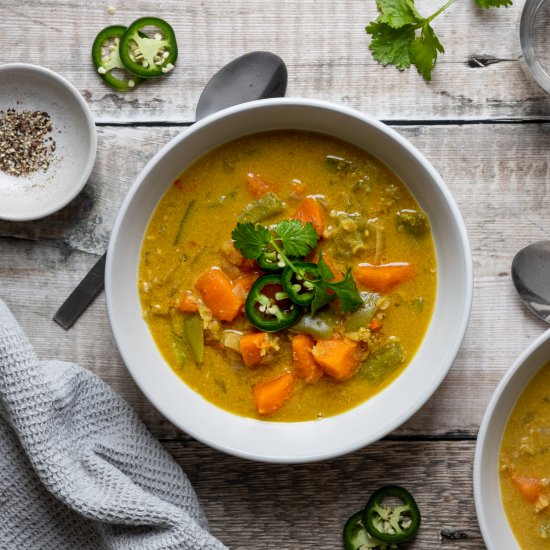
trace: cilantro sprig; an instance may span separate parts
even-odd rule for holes
[[[290,256],[306,256],[317,244],[319,237],[311,223],[302,224],[299,220],[282,220],[271,230],[267,227],[249,222],[243,223],[238,223],[232,234],[235,248],[239,249],[244,256],[249,259],[256,259],[271,245],[277,252],[281,253],[280,244],[285,253]]]
[[[366,27],[366,32],[372,36],[369,48],[374,58],[383,65],[393,65],[400,70],[408,69],[411,65],[415,65],[419,73],[423,76],[425,80],[430,81],[432,73],[437,61],[438,54],[443,54],[445,50],[431,25],[433,20],[453,4],[457,0],[450,0],[430,16],[425,18],[417,10],[413,0],[376,0],[378,9],[380,13],[377,19]],[[512,5],[512,0],[474,0],[478,6],[485,9]]]
[[[283,220],[271,229],[258,224],[246,223],[238,223],[232,234],[234,245],[246,258],[256,260],[266,251],[270,249],[275,250],[285,266],[293,270],[296,274],[304,279],[306,275],[289,257],[306,257],[317,245],[319,237],[311,223],[302,224],[299,220]],[[324,259],[322,254],[317,264],[318,278],[307,277],[307,281],[314,287],[315,295],[311,307],[312,315],[333,300],[338,298],[343,312],[354,311],[363,303],[349,269],[342,281],[333,281],[334,274]]]

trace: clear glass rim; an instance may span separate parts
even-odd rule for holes
[[[545,92],[550,94],[550,76],[541,65],[535,53],[533,42],[532,29],[541,6],[546,0],[526,0],[522,12],[520,22],[520,42],[522,53],[521,61],[524,70]]]

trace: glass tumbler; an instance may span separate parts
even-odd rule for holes
[[[521,61],[524,70],[546,93],[550,94],[550,0],[526,0],[523,9],[520,21],[520,42],[522,53]]]

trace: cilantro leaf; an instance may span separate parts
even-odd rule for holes
[[[378,17],[377,22],[384,23],[395,29],[408,25],[416,25],[422,22],[423,19],[415,8],[414,3],[410,0],[377,0],[377,6],[380,12],[380,16]]]
[[[367,26],[366,31],[372,38],[369,48],[375,60],[384,65],[392,64],[396,66],[400,71],[410,67],[411,63],[410,49],[415,37],[415,27],[412,25],[403,26],[397,29],[391,27],[388,23],[382,22],[374,22]]]
[[[238,223],[232,234],[235,248],[239,249],[246,258],[253,259],[257,259],[265,249],[266,245],[270,243],[271,237],[269,230],[265,226],[257,225],[248,222],[246,223]]]
[[[432,73],[437,61],[438,53],[444,53],[444,49],[430,24],[439,15],[453,4],[456,0],[449,0],[430,16],[426,18],[422,17],[416,8],[413,0],[375,0],[380,14],[377,19],[366,27],[366,32],[372,36],[369,48],[374,59],[384,65],[390,64],[401,70],[409,68],[411,64],[415,65],[418,71],[427,81],[431,80]],[[474,0],[478,6],[485,9],[512,5],[512,0]]]
[[[431,74],[436,62],[438,53],[444,53],[444,49],[428,22],[424,22],[420,36],[415,38],[410,48],[413,63],[415,64],[418,71],[427,81],[431,81]]]
[[[345,276],[341,281],[324,283],[324,287],[333,291],[339,299],[341,307],[344,312],[350,312],[354,311],[363,304],[363,302],[358,291],[354,280],[351,274],[351,270],[348,270]]]
[[[326,262],[322,253],[317,265],[318,270],[322,280],[325,281],[329,281],[334,278],[334,274]]]
[[[323,287],[318,284],[315,287],[315,295],[310,307],[311,309],[311,314],[314,316],[316,312],[335,299],[337,295],[328,293]]]
[[[285,252],[288,256],[301,257],[306,256],[316,245],[319,238],[311,222],[303,224],[298,220],[285,220],[278,223],[275,229],[275,233],[279,238],[283,246]]]
[[[476,4],[480,7],[484,9],[488,9],[492,7],[498,8],[499,7],[507,7],[512,5],[512,0],[475,0]]]

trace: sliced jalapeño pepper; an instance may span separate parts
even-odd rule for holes
[[[140,77],[128,72],[119,55],[119,42],[126,31],[126,27],[118,25],[106,27],[97,34],[92,46],[92,59],[98,73],[103,80],[112,87],[121,91],[129,91],[143,81]],[[119,78],[110,72],[116,69],[125,71],[129,78],[125,79]]]
[[[390,544],[398,544],[415,536],[420,526],[421,518],[419,509],[412,495],[404,488],[397,486],[386,486],[379,489],[371,496],[366,505],[363,515],[363,523],[366,529],[371,536],[383,542]],[[384,504],[384,500],[397,499],[403,503],[396,506]]]
[[[281,281],[281,276],[277,274],[269,274],[261,277],[254,283],[249,292],[245,304],[245,312],[249,321],[260,330],[271,332],[279,331],[290,326],[299,320],[303,312],[303,308],[291,301],[283,288]]]
[[[281,278],[283,287],[291,300],[295,303],[304,306],[308,306],[313,302],[315,295],[315,287],[309,280],[313,280],[317,281],[321,278],[316,264],[304,262],[296,262],[292,265],[303,275],[299,276],[290,266],[286,266]]]
[[[368,533],[363,523],[363,509],[349,518],[344,526],[343,535],[344,545],[346,550],[361,550],[374,549],[385,550],[389,547],[387,544],[377,540]]]
[[[127,69],[136,75],[145,78],[158,77],[171,71],[178,56],[178,50],[174,30],[167,22],[159,18],[149,17],[144,17],[133,22],[128,28],[120,40],[120,57]],[[153,37],[146,35],[145,29],[151,27],[155,29]]]
[[[260,255],[256,260],[256,262],[261,269],[267,272],[275,273],[283,271],[285,263],[283,261],[283,266],[279,266],[280,259],[277,252],[273,249],[266,248]]]

